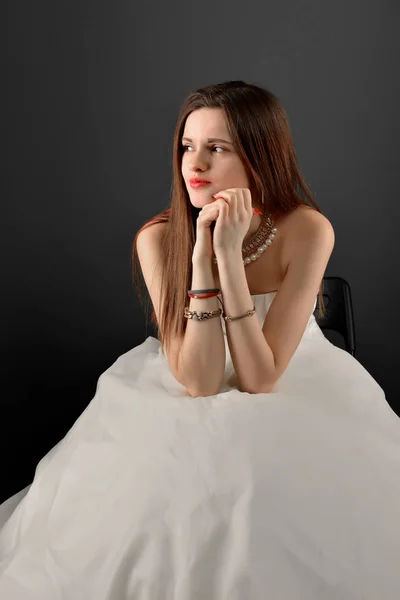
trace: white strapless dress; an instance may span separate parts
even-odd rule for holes
[[[174,378],[161,351],[159,341],[150,335],[143,343],[120,356],[99,378],[94,397],[63,439],[38,462],[32,483],[0,505],[0,600],[398,600],[400,596],[400,419],[391,409],[380,386],[354,357],[327,341],[311,313],[304,335],[285,373],[270,394],[247,394],[237,389],[226,336],[226,368],[224,386],[218,395],[193,399]],[[276,292],[252,296],[261,325]]]

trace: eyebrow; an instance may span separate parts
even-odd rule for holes
[[[233,145],[232,143],[226,140],[219,138],[208,138],[208,142],[219,142],[226,143],[232,145]],[[186,140],[190,142],[194,141],[193,140],[189,138],[184,136],[183,138],[182,136],[182,141]]]

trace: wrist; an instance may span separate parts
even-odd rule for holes
[[[213,285],[209,285],[204,287],[215,287],[215,280],[212,265],[211,259],[202,259],[201,258],[192,260],[192,269],[193,275],[200,274],[202,278],[206,278],[210,282],[214,282]]]
[[[216,258],[219,265],[227,263],[232,263],[236,264],[239,260],[241,263],[243,259],[242,252],[242,247],[239,247],[228,250],[229,251],[223,250],[215,253]]]
[[[209,267],[211,270],[212,266],[212,257],[204,256],[200,256],[198,257],[192,257],[192,263],[193,267],[194,265],[206,268]]]

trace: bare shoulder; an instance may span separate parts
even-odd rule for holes
[[[136,241],[136,249],[140,265],[148,288],[149,288],[149,280],[150,274],[154,274],[156,269],[161,264],[162,248],[162,238],[165,227],[165,223],[161,222],[162,223],[154,223],[141,230],[137,236]]]
[[[166,228],[167,224],[166,222],[160,222],[158,223],[154,223],[146,227],[139,233],[138,238],[145,239],[146,241],[161,238]]]
[[[285,226],[292,227],[299,227],[303,223],[307,223],[311,220],[319,221],[320,223],[324,223],[330,224],[330,222],[326,216],[312,207],[304,204],[299,206],[295,209],[285,216]]]
[[[317,238],[327,245],[334,245],[335,236],[333,226],[327,217],[312,207],[305,205],[301,205],[289,214],[284,217],[281,229],[282,229],[283,246],[282,250],[285,264],[289,264],[290,259],[296,251],[298,244],[311,238]]]
[[[144,258],[150,254],[159,254],[161,246],[163,233],[165,232],[166,223],[162,222],[160,223],[154,223],[146,227],[138,233],[136,240],[136,246],[140,263],[142,264]]]

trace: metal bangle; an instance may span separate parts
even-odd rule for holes
[[[224,313],[223,316],[224,320],[227,321],[233,321],[241,319],[245,317],[254,315],[256,312],[255,306],[253,303],[253,309],[248,311],[242,315],[236,317],[226,316]]]
[[[187,306],[186,308],[185,306],[184,317],[186,318],[194,320],[198,320],[200,321],[210,319],[221,315],[222,314],[222,310],[221,308],[215,311],[190,311]]]

